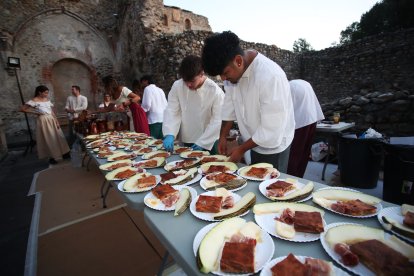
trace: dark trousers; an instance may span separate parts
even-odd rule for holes
[[[155,138],[158,139],[163,139],[162,127],[162,123],[158,122],[159,123],[149,124],[150,135]]]
[[[279,153],[273,154],[262,154],[258,153],[253,150],[249,151],[251,152],[251,164],[262,163],[267,163],[271,164],[279,171],[283,173],[287,173],[288,162],[289,158],[290,146],[283,151]]]
[[[303,178],[306,169],[310,154],[312,144],[314,139],[316,127],[316,123],[311,124],[295,130],[295,133],[293,141],[291,145],[290,155],[289,160],[287,173],[294,176],[298,177]]]

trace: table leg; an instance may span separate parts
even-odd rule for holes
[[[87,156],[89,156],[87,151],[86,150],[82,160],[82,165],[80,166],[84,167],[84,165],[85,167],[84,162]]]
[[[89,159],[86,166],[87,171],[91,171],[89,169],[89,165],[92,159],[92,158],[89,157]]]
[[[101,197],[102,199],[104,196],[104,189],[105,185],[107,182],[107,180],[105,179],[102,184],[101,187],[100,191]],[[109,181],[108,184],[110,184]]]
[[[111,183],[108,183],[108,185],[105,192],[102,200],[103,206],[103,208],[107,208],[106,201],[107,196],[111,187],[112,187]]]
[[[167,250],[164,255],[160,266],[158,271],[157,276],[162,276],[162,274],[164,270],[166,263],[168,259],[169,253]]]

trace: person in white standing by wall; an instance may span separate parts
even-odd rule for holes
[[[325,118],[318,100],[314,91],[310,83],[304,80],[296,79],[289,82],[290,86],[295,116],[295,121],[296,125],[294,138],[291,147],[287,173],[302,178],[305,172],[309,158],[311,148],[315,134],[316,126],[317,122]]]
[[[75,137],[73,129],[73,123],[75,119],[77,119],[82,111],[87,109],[88,105],[88,101],[86,97],[80,94],[81,91],[79,86],[75,85],[72,85],[71,90],[72,95],[68,96],[66,103],[65,109],[68,117],[69,123],[68,127],[69,127],[68,133],[69,135],[68,139],[69,141],[69,145],[71,145],[75,141]]]
[[[147,117],[151,136],[157,139],[163,139],[162,127],[163,119],[164,112],[167,106],[167,100],[164,91],[160,88],[155,85],[150,75],[144,75],[140,80],[142,89],[144,87],[143,93],[143,97],[141,106],[146,113],[147,113]]]

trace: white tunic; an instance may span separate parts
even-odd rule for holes
[[[129,100],[128,95],[133,92],[128,88],[124,86],[121,91],[120,96],[116,99],[114,99],[114,103],[118,106],[122,105],[125,101]]]
[[[199,89],[195,90],[191,90],[187,87],[182,79],[175,81],[168,96],[168,105],[164,113],[163,132],[164,135],[170,135],[179,136],[179,140],[185,143],[194,143],[203,148],[210,150],[219,136],[221,124],[221,109],[223,102],[224,94],[221,88],[213,81],[207,78]]]
[[[39,115],[44,114],[52,114],[52,107],[54,106],[50,101],[42,102],[36,102],[32,100],[30,100],[24,104],[30,106],[36,110],[39,114]]]
[[[65,108],[68,109],[72,109],[76,112],[74,113],[67,113],[69,120],[73,120],[74,118],[78,118],[81,111],[86,110],[88,105],[88,102],[86,97],[82,95],[77,96],[70,95],[67,99]]]
[[[163,122],[163,117],[165,109],[167,106],[167,102],[164,91],[160,88],[153,84],[151,84],[145,87],[141,106],[147,114],[148,123],[151,124]]]
[[[258,54],[237,83],[233,84],[228,81],[224,81],[225,94],[225,98],[222,110],[222,120],[227,121],[237,121],[241,135],[242,140],[245,141],[251,138],[258,146],[252,149],[261,154],[273,154],[282,152],[290,145],[293,139],[295,127],[293,107],[288,80],[284,71],[276,63],[259,53]]]
[[[309,82],[302,80],[298,79],[296,80],[292,80],[289,82],[290,86],[293,104],[295,113],[295,117],[296,129],[303,127],[324,119],[325,118],[318,100],[312,87]]]

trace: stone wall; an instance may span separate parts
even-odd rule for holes
[[[336,100],[326,104],[322,104],[322,108],[327,119],[331,119],[333,112],[341,112],[341,120],[349,122],[355,122],[355,128],[356,132],[361,133],[370,128],[372,128],[381,133],[389,137],[394,136],[414,136],[414,94],[413,90],[389,90],[371,91],[367,89],[362,89],[359,93],[354,95]]]
[[[186,56],[190,54],[201,55],[201,53],[204,41],[213,32],[203,31],[186,31],[186,32],[174,35],[162,35],[155,43],[156,47],[153,48],[151,54],[150,63],[151,71],[155,78],[157,84],[167,93],[171,87],[173,82],[179,78],[178,74],[178,70],[181,60]],[[282,50],[274,45],[269,45],[242,41],[241,45],[243,49],[255,49],[277,62],[285,71],[289,78],[296,78],[299,74],[299,62],[298,55],[286,50]],[[220,82],[219,77],[215,81]]]
[[[358,93],[362,89],[384,91],[393,88],[412,90],[414,87],[414,28],[393,33],[382,34],[362,39],[346,46],[329,48],[318,52],[311,52],[301,55],[300,66],[300,73],[299,77],[309,81],[313,86],[321,102],[328,102],[338,98],[344,98]]]
[[[212,31],[210,26],[207,18],[203,16],[195,14],[190,11],[184,10],[177,7],[169,6],[164,6],[163,17],[163,22],[164,30],[163,28],[164,33],[181,33],[185,31],[193,30]]]

